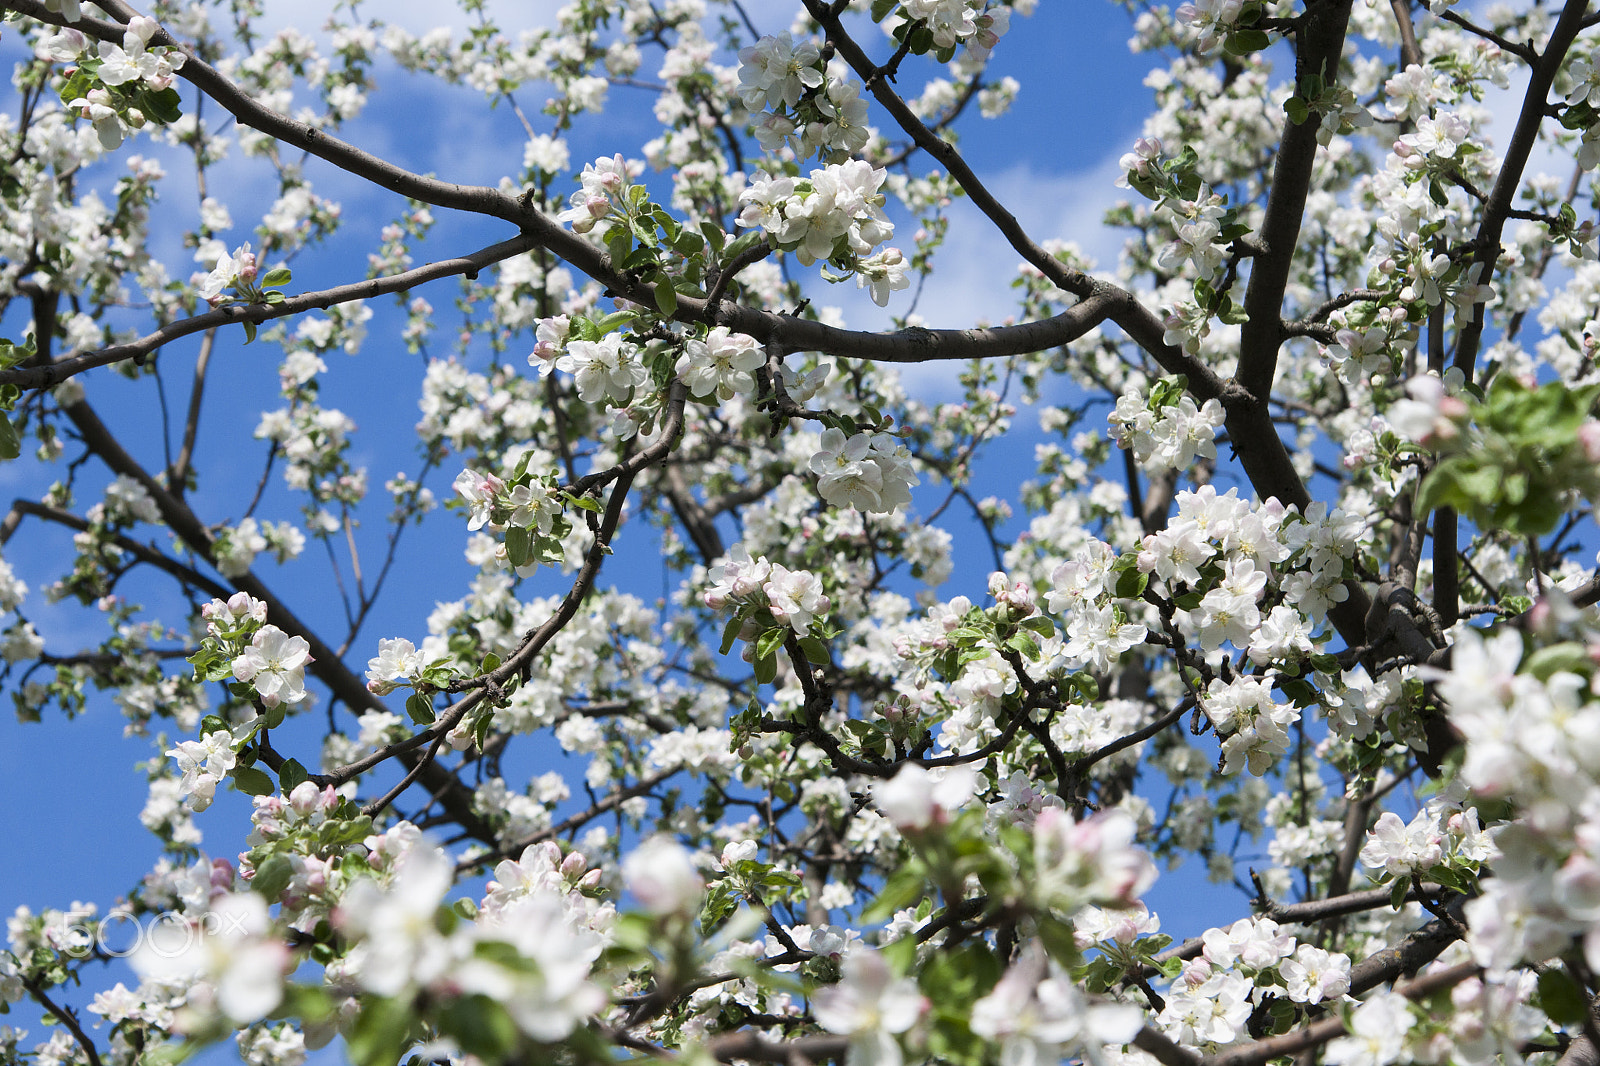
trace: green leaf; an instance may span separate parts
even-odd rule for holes
[[[1047,915],[1041,915],[1038,919],[1037,932],[1048,955],[1056,961],[1066,967],[1075,966],[1081,956],[1076,941],[1074,929],[1071,924]]]
[[[486,1061],[498,1061],[504,1059],[515,1046],[518,1039],[517,1029],[503,1006],[486,996],[479,994],[455,998],[446,1002],[439,1013],[440,1028],[443,1033],[454,1038],[463,1050]]]
[[[563,492],[562,497],[567,504],[589,512],[600,513],[605,509],[599,500],[587,495],[577,496]]]
[[[699,226],[700,230],[710,245],[714,253],[720,256],[724,251],[726,235],[722,228],[711,221],[702,221]]]
[[[432,696],[414,692],[406,701],[406,711],[412,722],[421,725],[431,724],[436,718],[432,703]]]
[[[1406,897],[1411,887],[1411,878],[1407,876],[1398,878],[1391,886],[1390,899],[1391,908],[1397,911],[1403,909]]]
[[[0,460],[9,460],[20,457],[21,443],[19,433],[6,414],[0,414]]]
[[[659,245],[659,240],[653,228],[645,226],[636,220],[630,220],[629,228],[634,237],[643,246],[654,249]]]
[[[273,269],[260,279],[260,284],[264,287],[274,287],[289,284],[292,280],[292,273],[288,267],[279,266]]]
[[[738,898],[728,881],[724,880],[716,883],[708,890],[701,914],[701,926],[705,931],[710,932],[720,927],[727,918],[738,908]]]
[[[608,233],[606,239],[606,246],[614,266],[620,266],[627,257],[632,249],[631,235],[626,227],[620,226],[613,226]]]
[[[505,537],[508,560],[514,568],[521,568],[533,561],[533,532],[526,527],[512,526],[507,529]]]
[[[160,123],[169,125],[178,121],[182,117],[181,106],[181,97],[176,89],[170,87],[157,91],[144,91],[139,96],[140,107],[147,115]]]
[[[308,779],[308,773],[303,765],[293,758],[284,761],[278,772],[280,788],[285,795],[291,792],[294,788]]]
[[[1020,622],[1022,628],[1029,630],[1047,638],[1056,634],[1056,625],[1046,616],[1036,614]]]
[[[720,654],[726,655],[732,648],[743,626],[743,618],[737,614],[726,623],[723,631],[720,649]]]
[[[1264,31],[1247,29],[1237,31],[1228,35],[1224,43],[1224,49],[1229,55],[1240,56],[1264,50],[1270,46],[1270,38]]]
[[[789,631],[784,627],[776,627],[767,630],[760,634],[755,645],[755,655],[758,659],[773,656],[777,650],[783,646]]]
[[[1552,1021],[1562,1025],[1582,1025],[1587,1015],[1586,998],[1578,984],[1564,968],[1550,967],[1539,975],[1537,985],[1539,1005]]]
[[[756,658],[753,664],[754,676],[759,684],[769,684],[775,679],[777,670],[776,656],[768,656]]]
[[[658,309],[662,314],[670,317],[676,312],[678,304],[677,295],[670,278],[664,275],[656,282],[654,289],[655,302]]]
[[[1093,676],[1086,671],[1077,671],[1066,676],[1063,681],[1069,690],[1078,694],[1085,705],[1091,705],[1098,701],[1100,697],[1099,684]]]
[[[272,902],[278,899],[291,882],[294,872],[293,864],[289,856],[281,853],[275,853],[256,866],[254,875],[251,881],[251,890]]]
[[[88,70],[84,69],[85,64],[80,65],[80,69],[64,82],[60,90],[60,99],[63,104],[69,104],[72,100],[86,97],[87,93],[95,84],[95,79]]]
[[[1149,583],[1149,574],[1135,568],[1124,569],[1118,576],[1113,594],[1118,598],[1129,599],[1135,599],[1140,598],[1147,588]]]
[[[1018,632],[1007,639],[1006,646],[1017,652],[1030,661],[1036,662],[1040,659],[1041,653],[1039,644],[1032,635],[1026,632]]]
[[[251,343],[256,339],[257,329],[256,323],[250,320],[244,320],[243,325],[246,336],[246,341],[247,345]]]
[[[234,781],[235,788],[239,791],[252,796],[264,796],[272,794],[276,789],[275,784],[266,773],[252,766],[237,766],[229,773]]]
[[[758,230],[743,234],[724,248],[722,256],[724,262],[730,261],[764,240],[764,234]]]
[[[828,665],[831,660],[827,646],[816,637],[810,635],[800,638],[799,643],[808,661],[816,665]]]
[[[596,334],[595,339],[620,329],[624,326],[636,321],[639,317],[639,313],[632,311],[618,311],[607,315],[592,324]]]
[[[385,998],[373,998],[363,1003],[352,1031],[346,1038],[346,1048],[355,1066],[395,1066],[401,1054],[414,1040],[413,1031],[420,1023],[413,1010],[409,999],[402,1001]]]
[[[873,0],[871,8],[871,16],[874,23],[882,22],[899,4],[899,0]]]
[[[690,257],[698,254],[703,250],[705,243],[703,239],[698,233],[688,230],[683,230],[670,240],[673,250],[685,257]]]
[[[1589,657],[1585,646],[1574,642],[1563,642],[1540,648],[1529,655],[1520,672],[1530,674],[1542,681],[1547,681],[1554,673],[1563,671],[1586,676],[1593,668],[1593,662]]]
[[[906,908],[925,896],[927,888],[921,863],[911,862],[898,867],[891,873],[877,897],[862,915],[861,921],[869,926],[878,923],[891,917],[898,911]]]

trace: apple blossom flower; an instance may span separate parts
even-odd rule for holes
[[[236,765],[237,755],[234,749],[232,735],[224,730],[217,730],[196,741],[184,741],[166,751],[166,755],[176,759],[182,776],[179,787],[185,798],[185,805],[197,812],[205,810],[212,802],[216,787]]]
[[[799,635],[805,636],[816,616],[826,614],[830,606],[830,599],[823,593],[821,581],[814,575],[806,571],[792,571],[778,564],[772,564],[769,575],[762,587],[768,596],[770,609],[779,622],[786,623]]]
[[[721,610],[731,601],[751,600],[756,597],[765,598],[764,586],[772,572],[772,565],[763,558],[751,558],[742,542],[737,542],[729,551],[728,555],[712,567],[708,576],[712,585],[702,596],[704,604],[714,610]]]
[[[235,678],[253,686],[266,707],[275,707],[281,702],[293,704],[305,699],[307,694],[304,685],[304,667],[313,661],[307,641],[299,636],[290,636],[271,624],[256,631],[249,646],[233,660],[232,668]]]
[[[424,665],[422,657],[410,640],[404,638],[384,639],[379,640],[379,655],[370,659],[366,673],[368,689],[376,695],[386,695],[394,690],[402,679],[415,679],[420,673]]]
[[[624,341],[621,334],[613,333],[593,342],[576,340],[568,341],[565,354],[556,359],[557,368],[573,375],[581,399],[587,403],[601,403],[608,400],[625,405],[633,398],[634,390],[649,381],[649,372],[640,360],[636,346]]]
[[[973,1004],[970,1023],[973,1034],[1002,1044],[1001,1062],[1043,1064],[1080,1056],[1093,1063],[1103,1045],[1122,1045],[1132,1040],[1143,1024],[1143,1011],[1133,1005],[1090,1001],[1058,964],[1048,959],[1040,942],[1032,940],[988,994]]]
[[[505,483],[498,477],[468,468],[456,476],[453,485],[456,491],[469,505],[470,510],[468,526],[469,531],[476,531],[489,522],[497,497],[505,491]]]
[[[704,883],[687,850],[671,838],[659,835],[650,838],[629,854],[622,868],[624,885],[648,913],[658,916],[673,914],[690,915],[697,911],[704,893]]]
[[[738,93],[747,110],[757,113],[769,108],[794,108],[805,92],[820,88],[824,81],[821,51],[815,40],[806,39],[797,46],[788,31],[776,36],[762,37],[755,45],[742,49],[738,54],[740,64]]]
[[[753,372],[766,363],[766,354],[754,337],[730,332],[725,326],[712,329],[703,341],[692,338],[686,341],[683,353],[677,361],[675,370],[689,388],[690,394],[698,398],[714,397],[723,401],[731,400],[737,393],[750,394],[756,389]]]
[[[212,901],[204,922],[156,921],[129,961],[141,978],[171,984],[190,983],[186,1006],[179,1027],[207,1028],[212,1009],[238,1027],[266,1018],[283,1000],[283,988],[292,960],[288,947],[273,934],[266,901],[254,892],[224,894]]]
[[[1279,967],[1280,975],[1284,978],[1289,998],[1294,1002],[1314,1004],[1337,999],[1349,992],[1351,959],[1346,954],[1322,950],[1309,944],[1299,944],[1296,949],[1294,956],[1283,961]]]
[[[1377,993],[1355,1007],[1346,1025],[1350,1035],[1338,1038],[1329,1043],[1324,1050],[1324,1059],[1333,1066],[1386,1066],[1401,1059],[1407,1040],[1407,1035],[1417,1021],[1410,1005],[1403,995],[1390,991]]]
[[[1040,811],[1033,829],[1034,878],[1031,887],[1040,904],[1069,915],[1086,904],[1117,906],[1133,904],[1156,879],[1156,869],[1148,853],[1133,844],[1137,829],[1131,816],[1121,809],[1109,809],[1078,823],[1064,808],[1048,807]]]
[[[879,809],[901,831],[922,831],[934,826],[946,824],[973,799],[979,782],[976,769],[970,765],[951,766],[935,771],[910,762],[902,765],[893,778],[873,782],[872,799]]]
[[[813,1015],[825,1031],[850,1037],[847,1066],[900,1066],[904,1059],[896,1035],[909,1031],[929,1006],[911,977],[895,978],[885,957],[872,949],[858,948],[846,954],[840,966],[840,983],[816,990],[811,1001]]]

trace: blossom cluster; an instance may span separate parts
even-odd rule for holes
[[[964,45],[972,60],[985,60],[1008,29],[1013,6],[1020,11],[1031,11],[1031,4],[1016,4],[1009,6],[999,3],[988,4],[980,0],[905,0],[900,9],[905,19],[925,25],[937,49],[950,49]]]
[[[716,612],[732,606],[736,610],[768,611],[779,625],[787,625],[798,635],[807,635],[815,619],[828,613],[831,603],[816,575],[802,570],[793,570],[760,557],[751,558],[742,544],[735,544],[727,556],[711,568],[708,574],[710,585],[701,596],[705,605]],[[746,623],[747,639],[752,639],[760,627],[755,618],[749,618]]]
[[[1198,457],[1216,459],[1215,433],[1224,423],[1225,413],[1219,400],[1211,399],[1198,406],[1190,395],[1183,393],[1174,399],[1160,390],[1155,390],[1147,397],[1142,389],[1135,388],[1119,397],[1115,409],[1108,417],[1116,444],[1132,450],[1136,460],[1150,470],[1187,469]]]
[[[1341,1000],[1350,990],[1351,959],[1342,953],[1330,952],[1300,941],[1269,918],[1242,919],[1226,929],[1212,929],[1204,934],[1201,954],[1184,967],[1168,991],[1156,1024],[1176,1042],[1198,1049],[1229,1045],[1240,1038],[1253,1011],[1267,994],[1282,995],[1293,1003],[1312,1005]]]
[[[101,40],[94,53],[89,53],[90,38],[69,26],[39,40],[35,53],[44,60],[77,65],[66,102],[68,109],[92,123],[102,148],[108,151],[118,148],[131,131],[143,128],[150,119],[164,122],[176,117],[176,106],[156,94],[170,94],[176,73],[188,58],[180,49],[148,46],[160,27],[156,20],[140,15],[128,20],[121,45]]]
[[[704,339],[690,338],[684,342],[684,349],[676,364],[675,370],[688,387],[692,396],[727,401],[740,394],[748,395],[755,391],[754,372],[766,362],[766,354],[755,339],[720,326],[712,329]]]
[[[819,449],[809,459],[809,470],[818,476],[818,493],[831,505],[848,507],[868,513],[888,513],[911,502],[910,488],[920,483],[909,451],[903,442],[888,433],[858,432],[848,437],[838,427],[831,427],[822,433]]]
[[[637,391],[650,381],[650,373],[642,361],[640,348],[615,331],[591,340],[570,337],[570,320],[567,315],[539,320],[536,345],[528,358],[529,364],[538,368],[541,378],[558,369],[573,376],[580,397],[585,403],[625,406],[633,400]],[[719,346],[724,349],[740,347],[739,343],[724,339]]]
[[[775,177],[759,170],[739,197],[741,226],[762,229],[773,248],[794,253],[804,266],[822,259],[845,271],[863,269],[873,284],[873,296],[880,304],[886,302],[889,292],[909,285],[905,261],[891,248],[867,264],[874,248],[893,237],[894,227],[883,210],[886,172],[858,159],[812,171],[809,178]]]
[[[774,153],[789,143],[800,159],[814,154],[837,163],[862,151],[871,136],[867,123],[868,109],[858,83],[846,79],[840,69],[829,69],[816,42],[807,39],[796,45],[788,32],[775,37],[769,35],[739,52],[739,97],[747,111],[761,116],[754,129],[762,148]]]
[[[226,601],[212,600],[202,608],[207,637],[200,654],[190,660],[209,681],[230,676],[249,687],[266,708],[298,704],[307,698],[304,680],[304,668],[313,661],[306,638],[287,634],[274,625],[266,623],[267,605],[241,591]],[[202,662],[215,665],[202,667]]]
[[[522,863],[501,863],[478,922],[458,922],[451,933],[441,932],[435,917],[453,881],[453,865],[444,854],[424,843],[409,848],[382,878],[358,881],[347,891],[334,914],[334,923],[354,944],[341,969],[345,978],[372,994],[408,1000],[420,995],[451,1000],[487,995],[504,1006],[513,1023],[531,1038],[544,1042],[561,1040],[606,1002],[605,992],[590,974],[607,940],[583,905],[575,907],[537,860],[543,855],[525,856]],[[505,966],[505,953],[480,947],[500,944],[531,966]]]
[[[557,221],[571,224],[576,233],[588,233],[615,214],[624,217],[635,205],[628,199],[628,192],[632,187],[630,165],[618,154],[611,158],[601,158],[590,164],[586,164],[580,178],[580,189],[571,195],[569,206],[557,215]]]
[[[94,997],[104,1032],[60,1025],[30,1058],[123,1065],[238,1034],[251,1066],[288,1066],[340,1033],[362,1061],[652,1057],[806,1056],[814,1040],[854,1066],[895,1066],[924,1059],[1138,1066],[1163,1037],[1211,1057],[1290,1032],[1333,1066],[1505,1061],[1587,1040],[1576,1025],[1600,964],[1600,659],[1589,512],[1600,441],[1594,191],[1568,177],[1600,160],[1600,58],[1586,25],[1564,58],[1552,4],[1478,5],[1470,19],[1366,0],[1295,21],[1289,0],[1199,0],[1134,16],[1155,110],[1120,169],[1147,202],[1112,209],[1131,239],[1105,268],[1065,241],[1021,239],[957,163],[910,121],[880,134],[846,68],[857,20],[801,20],[775,38],[690,0],[575,0],[521,35],[498,14],[419,35],[334,14],[322,37],[168,4],[169,31],[253,108],[177,110],[170,56],[140,17],[103,44],[25,16],[13,23],[36,57],[14,80],[27,105],[0,119],[0,303],[57,318],[29,347],[0,340],[5,380],[117,357],[126,336],[170,331],[163,354],[1,397],[0,449],[31,439],[63,476],[11,509],[4,538],[47,523],[72,528],[70,572],[36,581],[61,611],[80,601],[102,637],[79,654],[53,647],[19,614],[0,632],[0,671],[22,719],[88,711],[108,688],[134,735],[169,717],[140,818],[171,852],[130,896],[137,915],[175,914],[129,987]],[[90,420],[137,389],[174,387],[173,360],[237,340],[178,336],[207,304],[275,302],[269,264],[326,251],[340,212],[307,177],[357,160],[323,135],[362,114],[390,60],[450,94],[481,92],[513,135],[504,179],[481,187],[401,140],[383,172],[409,197],[353,268],[377,279],[439,256],[458,209],[572,229],[461,277],[455,301],[408,296],[392,315],[350,302],[261,326],[283,400],[259,420],[199,418],[201,374],[189,423],[115,452]],[[999,326],[943,335],[979,357],[937,385],[864,352],[917,354],[918,316],[871,341],[754,241],[855,280],[880,307],[925,274],[914,310],[951,327],[939,246],[963,238],[953,203],[972,195],[1028,256],[1010,307],[972,275]],[[967,152],[972,112],[998,113],[1018,90],[983,67],[1023,0],[879,0],[884,40],[854,42],[949,152]],[[419,360],[420,418],[380,502],[367,502],[350,419],[319,399],[351,384],[329,352],[358,353],[367,318]],[[1139,903],[1163,861],[1234,881],[1248,853],[1272,917],[1351,892],[1304,928],[1197,912],[1180,935]],[[76,981],[97,924],[18,912],[0,959],[0,1006]],[[377,594],[448,569],[408,554],[439,475],[454,480],[468,580],[430,603],[425,626],[386,622]],[[1397,992],[1347,993],[1428,920],[1462,937],[1429,972],[1460,983],[1413,1003]],[[207,604],[188,632],[133,598],[150,563],[251,588]],[[306,497],[304,522],[267,521],[215,437],[254,426],[262,467]],[[190,861],[221,782],[256,798],[238,860]],[[1532,537],[1436,496],[1467,452],[1498,457],[1462,483],[1492,503],[1531,498]],[[1485,92],[1544,66],[1509,154],[1525,174],[1502,169]],[[568,199],[569,145],[638,126],[619,96],[649,101],[650,142],[590,162]],[[336,580],[262,593],[261,552],[291,557],[321,538]],[[1292,25],[1298,48],[1349,40],[1336,64],[1291,73],[1267,43]],[[274,173],[258,208],[220,166],[236,149]],[[1274,432],[1226,439],[1214,381],[1237,413],[1259,403]],[[327,717],[303,715],[312,647],[353,659],[315,664],[332,693]],[[203,192],[184,224],[164,170],[178,160]],[[1011,495],[989,482],[1032,443],[1037,471]],[[138,127],[162,147],[154,158],[97,161]],[[290,116],[316,164],[288,152],[263,113]],[[494,866],[481,899],[450,899],[457,878]],[[26,587],[0,562],[0,610],[19,611]],[[281,633],[271,618],[332,619],[334,634]],[[1531,417],[1544,388],[1563,393],[1571,420]],[[463,714],[415,736],[443,692]],[[1267,360],[1271,390],[1246,398],[1235,384]],[[1244,292],[1269,302],[1242,350]],[[561,752],[561,766],[522,774],[528,752]],[[31,1056],[0,1028],[0,1059]],[[1032,336],[1049,349],[990,358]],[[1356,853],[1381,892],[1351,880]],[[1088,423],[1109,405],[1114,442]]]
[[[1434,846],[1459,854],[1465,860],[1493,860],[1493,877],[1481,882],[1482,894],[1465,905],[1473,956],[1483,965],[1499,973],[1523,961],[1542,960],[1561,953],[1573,938],[1581,938],[1587,960],[1600,961],[1593,886],[1600,881],[1600,781],[1593,758],[1600,740],[1600,705],[1593,701],[1592,658],[1582,645],[1567,644],[1563,666],[1530,672],[1524,659],[1523,636],[1510,627],[1486,636],[1465,624],[1455,629],[1456,651],[1449,671],[1438,671],[1436,684],[1466,742],[1459,780],[1476,794],[1490,800],[1517,799],[1525,816],[1494,831],[1492,849],[1477,828],[1475,813],[1432,812],[1428,821],[1416,822],[1401,835],[1392,823],[1368,842],[1374,858],[1408,864],[1432,858]],[[1420,858],[1414,836],[1427,834]]]

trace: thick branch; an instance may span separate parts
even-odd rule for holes
[[[712,1038],[706,1048],[714,1058],[722,1062],[748,1061],[777,1064],[785,1066],[828,1059],[842,1059],[848,1049],[850,1039],[844,1036],[824,1035],[805,1037],[782,1043],[769,1040],[752,1031],[742,1031]]]
[[[1243,307],[1249,318],[1242,328],[1237,379],[1264,409],[1269,400],[1284,332],[1281,312],[1286,287],[1293,263],[1318,146],[1316,135],[1320,124],[1309,119],[1297,125],[1286,115],[1259,237],[1266,250],[1253,259]],[[1320,73],[1331,84],[1335,82],[1351,6],[1350,0],[1310,5],[1299,21],[1296,79],[1300,85]]]

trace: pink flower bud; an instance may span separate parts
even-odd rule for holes
[[[1577,432],[1577,437],[1587,459],[1591,463],[1600,464],[1600,421],[1590,419],[1580,426]]]

